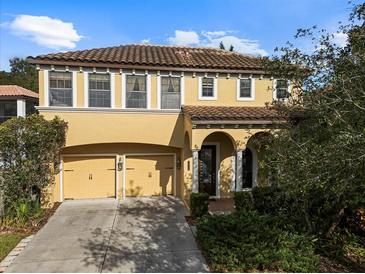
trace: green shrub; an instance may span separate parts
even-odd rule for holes
[[[263,187],[257,187],[253,188],[252,193],[254,204],[255,209],[259,212],[265,214],[275,214],[279,211],[282,206],[282,205],[278,203],[280,199],[281,194],[281,190],[279,187],[275,186],[267,186]]]
[[[14,202],[19,203],[33,199],[34,195],[52,184],[54,180],[54,174],[58,172],[57,168],[59,159],[59,151],[64,146],[67,127],[67,123],[56,116],[51,120],[47,120],[42,115],[34,114],[25,118],[21,117],[9,119],[0,125],[0,147],[1,169],[0,187],[5,211],[12,207]],[[27,210],[25,205],[21,205],[18,210],[24,213]]]
[[[23,226],[27,224],[30,220],[34,220],[39,218],[43,216],[43,210],[39,201],[38,200],[34,201],[28,200],[21,200],[15,201],[7,209],[4,216],[1,219],[0,225],[9,226]]]
[[[241,212],[246,212],[252,210],[253,210],[253,204],[252,195],[250,191],[242,191],[240,192],[234,192],[234,202],[236,211]]]
[[[198,222],[197,231],[197,235],[203,251],[207,258],[212,270],[216,272],[253,272],[258,271],[303,272],[318,272],[318,258],[314,253],[314,242],[310,237],[296,232],[292,230],[286,230],[283,226],[284,220],[280,218],[267,215],[260,215],[256,212],[252,211],[240,214],[222,215],[215,215],[203,218]]]
[[[205,193],[191,193],[190,198],[190,214],[193,218],[197,218],[207,215],[208,211],[209,201],[209,194]]]
[[[303,198],[298,194],[288,191],[277,186],[267,186],[263,187],[256,187],[252,190],[252,194],[254,203],[254,209],[258,211],[261,214],[267,214],[277,216],[281,216],[281,218],[286,220],[287,224],[293,226],[300,231],[304,231],[308,230],[308,225],[303,213],[305,209],[304,207]]]

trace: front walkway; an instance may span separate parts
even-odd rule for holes
[[[9,272],[206,272],[208,268],[189,227],[184,218],[186,210],[181,201],[173,197],[154,197],[152,198],[135,198],[127,199],[119,203],[113,200],[76,201],[63,203],[45,226],[38,232],[30,243],[7,270]]]

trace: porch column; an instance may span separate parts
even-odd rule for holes
[[[198,160],[199,151],[198,149],[194,149],[192,152],[192,165],[193,169],[192,182],[192,192],[194,193],[198,193],[199,191],[199,169],[198,171],[199,162],[198,164],[199,158]]]
[[[242,191],[242,154],[243,150],[241,149],[237,149],[236,152],[236,187],[236,191]]]

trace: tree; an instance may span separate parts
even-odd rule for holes
[[[40,115],[34,114],[25,118],[13,118],[0,125],[0,152],[2,175],[0,179],[0,188],[3,193],[5,211],[11,210],[12,205],[17,202],[29,201],[34,194],[37,194],[52,183],[55,170],[52,164],[57,162],[59,150],[64,146],[67,126],[67,123],[57,117],[49,121],[45,119]]]
[[[271,179],[303,201],[303,215],[310,231],[315,232],[323,232],[328,236],[334,231],[344,215],[345,209],[356,207],[365,203],[365,22],[365,4],[354,6],[348,24],[340,26],[337,34],[331,34],[324,30],[317,31],[316,27],[298,30],[296,38],[304,38],[314,42],[316,46],[313,52],[305,53],[290,43],[277,50],[282,54],[270,59],[263,59],[266,70],[276,78],[290,79],[292,86],[301,93],[291,98],[288,102],[275,102],[274,107],[286,117],[296,117],[290,124],[288,129],[273,132],[266,148],[266,157],[263,164]],[[335,43],[334,35],[348,36],[347,44],[343,47]]]
[[[11,70],[10,72],[0,71],[0,85],[17,85],[31,90],[38,93],[38,73],[35,67],[31,65],[24,59],[15,57],[9,60],[10,64]]]
[[[219,48],[223,50],[225,50],[226,49],[223,43],[223,41],[221,41],[219,45]],[[235,46],[231,45],[230,44],[229,51],[234,51],[234,47]]]

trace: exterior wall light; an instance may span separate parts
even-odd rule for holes
[[[122,171],[123,167],[123,164],[122,157],[119,157],[117,165],[118,167],[118,171]]]

